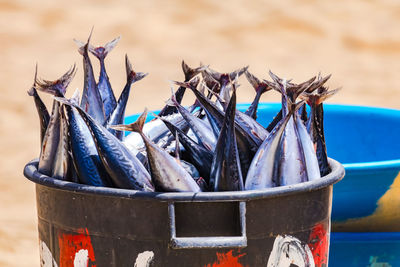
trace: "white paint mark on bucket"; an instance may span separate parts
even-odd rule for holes
[[[44,242],[40,240],[39,243],[40,255],[40,259],[41,267],[58,267],[57,264],[53,258],[52,254],[50,250]]]
[[[273,248],[269,257],[267,267],[288,267],[292,264],[301,267],[315,267],[313,256],[310,249],[307,244],[302,244],[300,240],[294,237],[288,235],[284,237],[278,235],[274,242]]]
[[[137,258],[136,259],[134,267],[149,267],[151,262],[153,261],[154,257],[154,252],[152,251],[145,251],[143,252],[138,254]]]
[[[88,266],[89,258],[89,254],[87,249],[82,249],[77,252],[76,252],[74,260],[74,267],[86,267]]]

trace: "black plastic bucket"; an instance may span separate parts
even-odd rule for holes
[[[332,185],[343,178],[344,170],[341,164],[334,160],[329,160],[333,171],[328,175],[315,181],[263,190],[232,192],[172,193],[151,193],[128,190],[90,186],[57,180],[37,172],[37,160],[27,163],[23,174],[30,180],[36,183],[36,190],[41,261],[44,266],[108,266],[191,266],[207,267],[228,266],[234,267],[243,266],[255,267],[262,266],[326,266],[328,262],[331,208],[332,202]]]

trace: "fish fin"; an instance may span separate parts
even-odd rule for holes
[[[137,120],[137,121],[131,124],[127,125],[110,125],[109,127],[115,130],[126,131],[130,131],[134,132],[143,133],[142,131],[147,117],[147,107],[144,111]]]
[[[310,93],[318,89],[319,89],[330,79],[331,75],[331,74],[328,75],[324,77],[323,78],[319,72],[318,77],[318,79],[311,84],[311,86],[305,91],[308,93]]]
[[[284,79],[283,79],[279,77],[270,70],[269,71],[269,76],[271,77],[273,81],[279,84],[283,84],[282,83]]]
[[[27,92],[29,96],[33,96],[35,93],[36,87],[35,89],[37,82],[37,77],[38,69],[38,65],[36,62],[35,69],[34,82],[32,86],[28,91],[29,92]]]
[[[57,96],[64,96],[67,88],[70,83],[75,75],[76,71],[76,65],[74,64],[65,74],[58,79],[54,81],[42,80],[36,80],[37,88],[38,90]]]
[[[125,62],[127,78],[127,81],[132,83],[138,81],[142,79],[148,75],[148,73],[137,72],[133,71],[132,65],[127,55],[125,55]]]
[[[307,104],[311,106],[320,104],[335,94],[343,88],[338,88],[333,90],[329,90],[325,87],[323,87],[323,91],[321,92],[320,93],[315,91],[311,93],[304,93],[301,95],[301,99],[305,100],[307,103]]]
[[[79,105],[80,96],[80,92],[78,88],[77,88],[70,99],[71,103],[73,103],[77,105]]]
[[[219,93],[220,89],[220,85],[218,81],[213,78],[207,71],[204,71],[202,72],[203,80],[209,89],[210,87],[214,92]]]
[[[102,46],[94,47],[93,46],[89,46],[89,51],[95,56],[99,59],[104,59],[112,49],[116,46],[119,41],[121,37],[120,36]]]
[[[179,86],[180,86],[191,89],[196,89],[200,81],[201,80],[197,77],[192,78],[189,82],[185,82],[173,81],[173,83]]]
[[[201,72],[205,70],[208,67],[201,64],[200,67],[195,68],[191,68],[186,64],[184,60],[182,60],[182,69],[184,73],[185,79],[185,81],[189,81],[190,80]]]
[[[249,82],[253,87],[256,91],[257,92],[262,84],[266,84],[262,82],[255,76],[248,71],[245,72],[246,77]],[[267,87],[269,86],[264,86]]]
[[[75,39],[73,39],[76,44],[77,44],[78,48],[78,52],[82,55],[83,55],[88,52],[90,46],[90,49],[94,49],[93,48],[90,44],[89,45],[91,37],[93,32],[94,26],[93,26],[91,30],[88,38],[86,43],[83,42],[79,40]]]
[[[244,67],[234,71],[229,74],[230,79],[233,80],[237,78],[247,71],[249,67],[250,66],[246,66]]]

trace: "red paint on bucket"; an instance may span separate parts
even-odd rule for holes
[[[69,267],[74,266],[75,254],[81,250],[88,250],[88,255],[89,260],[87,265],[91,267],[96,267],[95,262],[95,257],[90,237],[88,233],[87,229],[79,229],[77,234],[64,234],[60,233],[58,237],[60,252],[60,267]]]
[[[328,264],[329,242],[329,241],[326,228],[324,223],[321,223],[314,226],[309,237],[308,245],[313,255],[315,266],[318,267],[327,266]]]
[[[245,253],[236,255],[235,257],[233,254],[233,250],[231,250],[226,253],[216,253],[217,257],[217,261],[215,262],[211,265],[211,264],[206,265],[205,267],[247,267],[249,266],[245,266],[240,263],[239,262],[239,258],[240,258],[246,255]]]

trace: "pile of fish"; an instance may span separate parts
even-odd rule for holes
[[[207,66],[191,68],[183,61],[184,82],[173,82],[179,88],[171,96],[162,110],[146,123],[147,111],[143,112],[136,122],[124,126],[125,110],[132,86],[148,74],[133,71],[129,58],[125,57],[126,83],[117,101],[106,72],[105,58],[118,42],[119,37],[103,46],[93,47],[89,38],[86,43],[76,41],[83,59],[84,81],[82,98],[77,90],[70,99],[64,98],[67,88],[76,73],[75,65],[60,78],[54,81],[39,79],[36,71],[33,87],[27,92],[33,97],[40,118],[41,140],[41,150],[38,167],[38,172],[58,179],[96,186],[112,187],[146,191],[172,192],[231,191],[261,189],[294,184],[319,179],[330,172],[325,144],[323,124],[323,101],[338,91],[329,89],[324,85],[331,76],[323,77],[319,75],[299,84],[281,78],[269,71],[270,80],[260,80],[249,72],[248,66],[229,73],[220,73]],[[257,122],[257,110],[261,95],[269,91],[276,91],[282,95],[282,109],[266,128]],[[239,78],[243,73],[255,91],[254,100],[245,112],[236,109],[236,100]],[[181,102],[186,91],[192,92],[197,99],[190,107],[181,106]],[[52,95],[54,99],[50,114],[37,91]],[[89,53],[94,55],[100,62],[100,75],[96,82]]]

